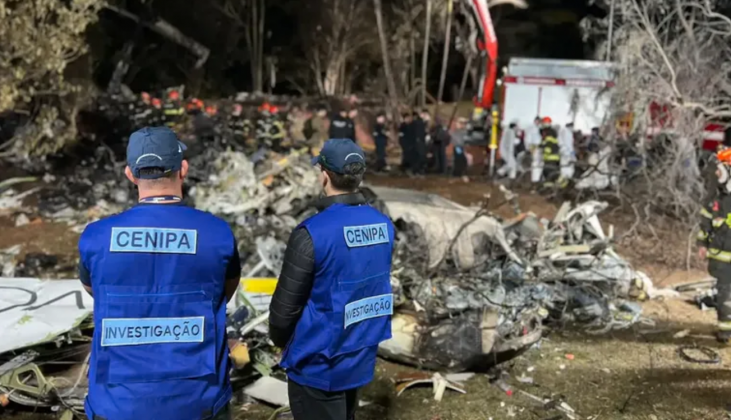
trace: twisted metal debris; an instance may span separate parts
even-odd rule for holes
[[[518,212],[514,194],[504,190],[508,204],[513,204],[518,216],[504,221],[482,208],[465,207],[435,195],[387,188],[364,187],[363,192],[375,206],[391,217],[397,230],[393,261],[392,284],[397,304],[392,324],[393,338],[381,344],[378,354],[401,362],[441,371],[479,370],[509,360],[539,341],[546,325],[580,324],[591,333],[602,333],[643,321],[640,307],[629,300],[655,294],[651,281],[612,249],[612,228],[605,234],[597,215],[607,204],[590,201],[576,206],[564,205],[552,221],[538,219],[534,214]],[[309,154],[295,150],[284,156],[265,151],[251,157],[237,151],[218,151],[212,148],[193,158],[189,198],[197,208],[215,213],[232,224],[244,261],[243,278],[276,281],[288,236],[298,223],[315,213],[309,205],[320,193],[316,170],[311,166]],[[133,194],[123,181],[119,164],[101,148],[96,153],[97,164],[82,166],[77,173],[66,176],[40,198],[36,212],[70,224],[79,230],[92,221],[130,206]],[[269,340],[266,322],[269,294],[260,291],[253,293],[242,288],[231,305],[227,328],[229,343],[245,343],[247,365],[232,375],[245,383],[259,376],[278,375],[275,349]],[[78,412],[80,408],[71,397],[49,390],[30,393],[14,387],[15,382],[0,382],[0,386],[12,393],[22,405],[62,405]],[[83,355],[88,354],[89,329],[76,327],[55,342],[74,356],[78,367],[83,371]],[[14,194],[4,193],[0,208],[31,213]],[[12,275],[17,248],[0,252],[0,263],[6,275]],[[0,362],[9,362],[22,353],[0,354]],[[74,392],[83,394],[85,383],[74,383]],[[46,347],[33,349],[48,356]]]

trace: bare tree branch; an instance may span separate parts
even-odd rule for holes
[[[105,8],[134,21],[142,24],[166,38],[186,48],[199,57],[194,68],[200,68],[207,60],[210,53],[209,49],[191,38],[185,35],[178,29],[163,19],[158,19],[153,22],[148,22],[143,20],[136,15],[125,10],[109,4],[104,4]]]

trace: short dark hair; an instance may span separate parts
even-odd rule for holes
[[[160,167],[148,167],[144,168],[139,168],[139,177],[146,176],[154,176],[156,175],[160,177],[151,179],[140,179],[143,181],[147,181],[154,182],[172,179],[174,179],[176,172],[171,171],[166,173],[164,169]]]
[[[346,164],[343,168],[343,173],[337,173],[324,168],[323,169],[327,174],[331,182],[334,189],[341,191],[353,192],[358,189],[358,188],[362,182],[366,167],[363,162],[353,162],[355,163]]]

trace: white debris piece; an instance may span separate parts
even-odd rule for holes
[[[0,251],[0,275],[4,277],[14,277],[15,269],[17,264],[16,260],[16,256],[21,252],[22,246],[20,245],[16,245],[9,248]]]
[[[581,175],[581,179],[576,183],[575,188],[580,190],[585,189],[589,189],[602,190],[607,188],[611,185],[615,185],[617,181],[617,175],[610,173],[610,168],[609,163],[612,153],[611,147],[607,146],[597,153],[591,153],[588,157],[587,162],[590,167],[587,172]]]
[[[258,182],[254,169],[254,165],[244,153],[231,151],[221,152],[214,163],[212,172],[207,182],[198,185],[190,190],[190,195],[194,197],[197,208],[217,214],[228,214],[243,213],[258,206],[261,199],[265,194],[265,186]]]
[[[6,191],[0,195],[0,211],[5,210],[15,210],[22,209],[22,203],[25,198],[35,193],[41,189],[40,187],[36,187],[21,193],[16,193],[15,191],[11,190]]]
[[[256,170],[253,162],[243,153],[232,151],[220,153],[214,162],[212,173],[206,182],[200,183],[190,190],[190,194],[194,199],[197,208],[217,214],[238,215],[250,212],[264,213],[268,208],[279,215],[291,212],[295,200],[304,200],[319,194],[320,186],[317,181],[317,172],[312,166],[308,155],[295,151],[276,161],[265,161],[272,167],[262,172]]]
[[[452,201],[433,194],[426,194],[414,191],[383,187],[368,187],[383,201],[392,220],[396,221],[400,219],[407,223],[413,223],[418,225],[424,233],[429,247],[429,268],[434,268],[442,261],[453,239],[464,225],[474,218],[477,209],[462,206]],[[459,268],[464,270],[472,268],[476,262],[475,255],[475,238],[479,235],[487,235],[489,239],[501,245],[512,260],[520,261],[519,257],[510,248],[506,240],[501,223],[494,218],[483,216],[473,222],[462,231],[457,239],[453,248],[451,257],[457,264]]]
[[[0,354],[10,351],[55,340],[58,336],[67,332],[76,327],[93,312],[93,299],[83,288],[79,280],[42,280],[30,278],[12,278],[0,277],[0,310],[3,314],[0,318],[0,334],[3,338],[0,342]]]
[[[287,382],[268,376],[263,376],[252,384],[244,388],[243,392],[247,395],[270,404],[278,406],[289,406],[288,391]]]
[[[20,213],[16,218],[15,222],[15,226],[17,227],[24,226],[30,223],[29,219],[24,213]]]

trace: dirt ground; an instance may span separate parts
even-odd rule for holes
[[[463,395],[448,391],[441,402],[433,402],[431,388],[411,388],[397,398],[392,380],[398,373],[412,369],[385,361],[379,361],[376,380],[362,390],[361,399],[365,405],[359,411],[358,419],[440,420],[559,419],[559,411],[543,409],[517,390],[522,390],[537,396],[560,397],[577,412],[577,419],[603,419],[658,420],[673,419],[704,420],[729,419],[727,408],[731,405],[731,371],[727,367],[731,350],[719,348],[711,336],[715,315],[713,311],[703,312],[680,298],[642,303],[645,313],[656,325],[638,324],[630,330],[595,336],[573,330],[547,330],[543,341],[506,367],[511,376],[509,381],[515,391],[511,397],[489,383],[486,375],[478,374],[466,383],[467,393]],[[652,277],[658,287],[707,277],[702,270],[679,270],[684,264],[687,233],[668,229],[657,232],[658,237],[635,241],[620,241],[619,251]],[[0,224],[0,248],[20,243],[26,245],[23,252],[38,251],[54,253],[67,261],[75,260],[77,236],[64,226],[50,223],[38,223],[17,228],[4,219]],[[491,204],[501,201],[502,197],[493,186],[483,182],[431,177],[422,179],[372,176],[368,180],[371,184],[408,188],[436,193],[464,204],[475,204],[491,193]],[[722,358],[721,364],[705,365],[686,362],[678,356],[678,347],[684,344],[701,344],[716,349]],[[541,197],[524,193],[520,197],[521,210],[530,210],[542,217],[552,217],[560,203],[548,201]],[[273,414],[273,407],[254,403],[234,406],[237,419],[265,420]],[[610,215],[601,221],[614,223],[617,237],[630,226],[631,219]],[[523,384],[516,379],[522,375],[533,378],[534,384]],[[510,217],[510,209],[504,206],[496,212],[503,217]],[[674,338],[675,334],[686,329],[685,338]]]

